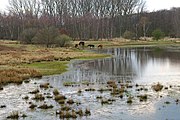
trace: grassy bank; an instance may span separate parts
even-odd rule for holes
[[[180,46],[180,42],[170,40],[150,41],[134,41],[119,39],[115,39],[111,41],[106,40],[100,41],[85,41],[86,45],[84,49],[80,48],[78,49],[73,47],[73,46],[69,48],[47,48],[42,46],[32,45],[28,45],[20,44],[19,42],[15,41],[0,41],[0,84],[16,82],[21,82],[25,79],[32,77],[39,77],[45,75],[61,74],[62,73],[66,71],[67,71],[67,65],[71,59],[81,59],[85,60],[90,59],[100,58],[104,57],[108,57],[108,55],[98,54],[90,52],[89,53],[90,48],[86,47],[89,44],[94,44],[95,48],[93,49],[99,49],[96,47],[100,44],[103,45],[103,48],[116,47],[125,47],[142,46],[146,45],[161,46],[166,46],[173,45]],[[76,44],[80,41],[74,41],[72,45]]]
[[[15,41],[0,41],[0,86],[1,84],[14,83],[22,83],[22,81],[31,77],[39,77],[45,75],[61,74],[62,73],[66,71],[67,71],[67,65],[71,59],[90,59],[106,57],[107,55],[96,54],[83,49],[77,49],[73,47],[69,48],[48,48],[41,46],[20,44],[19,42]]]

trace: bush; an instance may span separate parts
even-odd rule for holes
[[[42,29],[39,31],[38,32],[34,38],[33,39],[34,43],[46,45],[47,47],[51,47],[51,45],[53,45],[56,38],[59,34],[59,32],[57,28],[53,27],[47,27],[43,29]]]
[[[164,38],[164,33],[159,29],[157,29],[153,31],[152,34],[154,40],[158,40],[162,38]]]
[[[134,39],[135,38],[135,34],[133,32],[129,31],[125,31],[123,35],[123,38],[128,39]]]
[[[28,28],[30,29],[25,29],[20,35],[19,40],[23,43],[27,44],[31,44],[32,43],[32,39],[33,39],[37,32],[37,29],[33,28]]]
[[[55,38],[55,44],[59,47],[63,47],[68,46],[70,42],[72,39],[68,36],[64,34],[62,35],[60,35]]]

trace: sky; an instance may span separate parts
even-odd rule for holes
[[[154,11],[160,10],[163,9],[169,9],[173,7],[180,7],[180,0],[145,0],[146,2],[146,7],[149,12]],[[6,8],[8,4],[8,0],[0,0],[0,11],[2,11],[6,10]]]

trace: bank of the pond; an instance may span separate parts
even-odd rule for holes
[[[23,80],[33,77],[39,77],[49,75],[60,74],[67,71],[68,66],[67,66],[72,59],[88,60],[93,59],[108,57],[111,55],[99,54],[89,51],[92,50],[102,50],[97,48],[97,46],[101,44],[103,47],[103,49],[115,47],[132,47],[153,46],[180,46],[179,42],[169,40],[151,41],[141,41],[119,40],[111,40],[113,41],[104,40],[102,41],[85,41],[85,48],[78,48],[78,49],[73,47],[69,48],[48,48],[40,46],[34,45],[28,45],[20,44],[19,42],[11,41],[0,41],[1,45],[0,48],[0,85],[10,83],[22,83]],[[91,49],[87,47],[88,44],[92,44],[95,45],[95,48]],[[73,45],[79,42],[77,41],[76,41],[72,43]]]
[[[66,71],[67,71],[67,65],[71,59],[91,59],[103,57],[106,57],[107,55],[98,54],[88,51],[90,49],[77,49],[73,47],[67,48],[47,48],[42,46],[34,45],[30,45],[20,44],[19,42],[11,41],[7,41],[0,41],[0,85],[2,85],[10,83],[22,83],[22,81],[29,78],[45,76],[46,75],[60,74]]]
[[[44,76],[50,75],[61,74],[67,71],[68,67],[68,63],[69,65],[70,61],[47,61],[49,62],[45,61],[47,62],[37,62],[30,64],[24,64],[21,66],[33,69],[39,72]],[[100,54],[96,56],[91,56],[79,57],[72,59],[75,60],[87,60],[96,59],[103,58],[111,56],[109,55]]]

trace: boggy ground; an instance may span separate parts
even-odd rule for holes
[[[76,41],[72,42],[72,46],[68,48],[47,48],[42,46],[36,45],[28,45],[20,44],[19,42],[15,41],[1,40],[0,43],[0,84],[15,83],[20,83],[24,80],[31,77],[40,77],[43,75],[61,74],[61,73],[66,71],[68,62],[72,59],[89,59],[102,57],[106,57],[109,55],[95,54],[97,53],[88,52],[89,49],[92,49],[87,47],[88,44],[92,44],[95,45],[95,49],[100,49],[96,46],[101,45],[104,47],[102,49],[109,47],[129,46],[154,45],[179,45],[179,40],[165,40],[155,41],[151,40],[145,41],[133,41],[121,39],[115,39],[111,40],[89,41],[85,41],[85,46],[83,49],[82,47],[76,48],[73,46],[79,42],[80,41]]]
[[[59,74],[66,71],[67,65],[67,64],[71,59],[86,58],[95,58],[107,56],[108,55],[102,55],[89,52],[85,52],[85,50],[80,49],[76,49],[72,47],[70,48],[47,48],[42,46],[34,45],[28,45],[20,44],[19,42],[15,41],[0,41],[0,84],[15,83],[20,83],[24,80],[31,77],[41,77],[42,75],[46,75]]]

